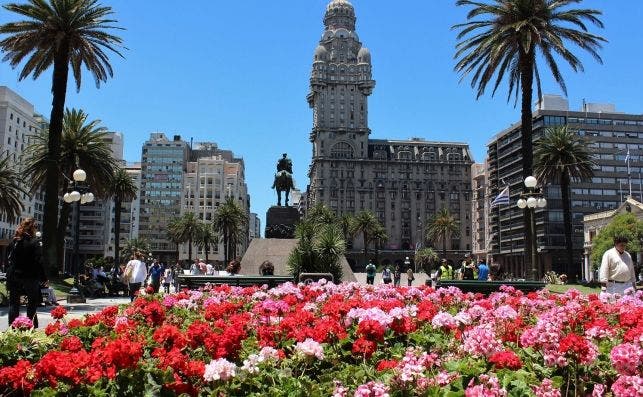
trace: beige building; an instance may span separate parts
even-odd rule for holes
[[[181,214],[188,212],[193,212],[204,222],[211,223],[219,206],[229,197],[233,198],[244,212],[249,216],[249,199],[245,177],[245,167],[242,159],[234,159],[230,162],[222,155],[207,157],[202,157],[188,163],[181,203]],[[224,253],[223,240],[216,246],[211,248],[208,257],[209,261],[224,262]],[[241,234],[237,247],[237,256],[242,256],[248,245],[248,232]],[[179,245],[179,259],[184,260],[188,259],[189,248],[187,243]],[[205,258],[205,251],[200,249],[194,244],[192,248],[193,257]]]
[[[629,197],[615,209],[583,216],[584,230],[584,257],[582,273],[582,278],[589,281],[594,279],[594,274],[591,270],[591,253],[594,238],[600,233],[600,230],[607,226],[613,219],[617,215],[626,212],[630,212],[636,216],[639,220],[643,220],[643,204]],[[638,263],[643,263],[643,252],[637,253],[630,253],[634,261]]]
[[[412,256],[416,247],[424,246],[424,227],[440,208],[447,208],[461,224],[461,234],[447,242],[448,256],[455,261],[472,249],[471,226],[471,168],[472,160],[468,145],[464,143],[427,141],[421,138],[404,140],[369,139],[368,112],[368,99],[375,85],[372,75],[370,50],[363,47],[355,30],[356,17],[353,6],[346,0],[333,0],[327,7],[324,19],[325,30],[315,51],[307,100],[313,111],[313,126],[310,136],[313,147],[312,162],[309,170],[308,207],[323,203],[339,214],[354,214],[366,210],[372,211],[386,228],[389,239],[379,255],[382,263],[401,263],[405,256]],[[355,238],[347,257],[353,268],[365,266],[360,255],[363,244],[361,238]],[[435,248],[443,249],[440,242]]]
[[[488,223],[490,207],[490,201],[487,194],[487,176],[485,164],[476,163],[472,165],[472,186],[473,190],[472,205],[472,254],[479,259],[484,259],[489,263],[488,251],[489,231],[489,227]]]

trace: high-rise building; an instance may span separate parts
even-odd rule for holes
[[[184,186],[181,205],[181,213],[194,212],[200,220],[211,224],[220,205],[224,203],[227,198],[233,198],[248,218],[249,212],[249,198],[245,181],[245,167],[242,159],[234,158],[230,151],[225,151],[231,155],[220,154],[207,157],[194,157],[195,161],[190,161],[187,165],[187,171],[184,177]],[[194,256],[205,257],[205,251],[197,249],[196,242],[192,248],[193,258],[188,258],[188,243],[180,244],[179,259],[194,259]],[[209,252],[209,260],[214,260],[223,263],[224,259],[224,249],[222,238],[220,243]],[[246,232],[241,234],[237,242],[236,255],[243,255],[248,245],[247,223],[245,227]],[[202,152],[198,155],[207,155],[207,152]]]
[[[261,237],[261,222],[259,216],[255,213],[250,213],[249,222],[249,242],[253,240],[252,239]]]
[[[309,171],[310,184],[308,188],[307,206],[324,203],[338,214],[354,214],[365,210],[372,211],[386,228],[389,240],[379,256],[383,263],[399,263],[425,243],[424,230],[431,218],[442,208],[447,208],[461,224],[461,233],[447,241],[448,255],[452,260],[471,250],[471,155],[467,144],[461,143],[428,141],[418,138],[402,140],[369,139],[368,112],[368,97],[372,92],[376,82],[372,79],[371,54],[367,48],[363,47],[355,30],[356,17],[353,6],[347,0],[333,0],[328,4],[324,18],[325,30],[315,51],[307,100],[313,111],[313,125],[310,137],[313,146],[312,161]],[[352,266],[361,267],[365,265],[360,255],[362,240],[356,238],[347,257]],[[436,243],[436,247],[442,249],[442,243]]]
[[[485,164],[476,163],[472,165],[472,183],[473,191],[472,214],[472,252],[473,256],[479,259],[484,259],[488,262],[489,258],[487,256],[488,249],[487,245],[488,239],[488,215],[490,208],[490,203],[487,196],[487,181],[486,168]]]
[[[147,239],[150,244],[153,255],[165,263],[176,259],[177,246],[169,240],[166,227],[172,218],[180,216],[184,179],[189,153],[189,146],[178,135],[169,140],[163,132],[151,133],[150,139],[144,143],[142,150],[140,204],[139,229],[139,237]]]
[[[15,171],[19,171],[22,154],[31,141],[30,136],[39,133],[46,125],[46,121],[34,112],[34,106],[25,99],[5,86],[0,86],[0,154],[2,158],[8,157],[9,163]],[[28,194],[22,194],[22,201],[24,208],[21,215],[16,219],[9,219],[4,213],[0,217],[0,250],[1,258],[5,258],[4,252],[15,232],[17,226],[22,218],[33,217],[40,225],[43,216],[44,198],[43,192],[39,190],[32,196]],[[28,191],[31,187],[25,184],[23,187]]]
[[[547,95],[538,103],[533,116],[533,140],[537,140],[548,127],[567,125],[575,130],[588,141],[588,147],[594,155],[594,177],[589,181],[573,181],[571,185],[571,205],[573,225],[573,243],[574,263],[568,267],[566,263],[561,187],[548,181],[539,181],[547,202],[546,208],[536,210],[537,248],[541,271],[569,272],[580,276],[583,247],[583,216],[597,212],[617,208],[630,194],[640,202],[643,195],[642,161],[643,147],[643,116],[616,112],[615,105],[597,104],[584,104],[579,111],[571,111],[565,98]],[[511,203],[494,208],[489,213],[490,249],[495,261],[501,264],[505,270],[517,276],[528,276],[529,272],[524,267],[524,229],[522,211],[516,207],[516,202],[523,189],[521,138],[519,122],[497,134],[488,145],[488,169],[489,199],[494,199],[506,185],[510,186]]]

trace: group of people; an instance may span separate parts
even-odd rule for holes
[[[477,265],[472,256],[468,254],[461,263],[460,266],[455,269],[453,267],[445,258],[442,259],[438,268],[433,277],[436,280],[476,280],[485,281],[490,279],[490,268],[484,259],[478,259]]]
[[[401,281],[403,268],[399,264],[395,266],[395,268],[393,272],[388,265],[382,271],[382,282],[385,284],[389,284],[393,281],[394,286],[401,286]],[[403,267],[407,270],[405,270],[407,277],[407,285],[411,287],[415,278],[412,266],[408,257],[406,256]],[[370,260],[366,267],[367,284],[374,284],[375,276],[377,272],[376,266]]]
[[[173,266],[168,266],[160,264],[158,260],[153,259],[149,269],[144,260],[144,256],[140,251],[133,254],[120,275],[121,280],[128,285],[130,299],[133,301],[137,293],[141,287],[147,284],[151,287],[154,293],[158,293],[162,283],[165,293],[170,293],[170,286],[174,286],[176,291],[178,288],[176,275],[181,269],[179,265]]]

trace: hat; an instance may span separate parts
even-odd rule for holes
[[[442,262],[447,262],[447,260],[443,258],[441,261]]]
[[[408,255],[405,259],[405,260],[409,260],[409,259]]]

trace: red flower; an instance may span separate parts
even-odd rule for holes
[[[352,352],[354,355],[363,356],[368,359],[370,358],[375,351],[377,347],[376,343],[371,341],[364,338],[358,338],[353,344],[352,348]]]
[[[576,334],[571,333],[560,340],[559,347],[559,352],[563,354],[567,354],[582,360],[590,353],[588,343],[586,339]]]
[[[512,370],[516,370],[521,369],[523,365],[519,356],[517,356],[514,352],[510,350],[506,350],[506,351],[494,353],[489,359],[489,362],[493,364],[496,369],[500,369],[507,368]]]
[[[76,336],[69,336],[62,340],[60,347],[60,350],[65,351],[73,352],[77,352],[83,349],[83,344],[80,338]]]
[[[164,324],[155,331],[153,335],[153,339],[167,350],[173,347],[181,349],[187,345],[187,339],[177,327],[173,325]]]
[[[385,371],[387,370],[396,368],[398,364],[398,361],[394,360],[380,360],[377,365],[376,368],[377,371]]]
[[[57,306],[53,309],[52,309],[50,313],[52,318],[57,319],[61,319],[67,314],[67,310],[62,306]]]
[[[35,378],[34,369],[31,363],[26,360],[19,360],[15,365],[2,368],[0,368],[0,391],[6,388],[17,391],[23,391],[25,395],[29,395],[35,385]]]
[[[152,286],[148,286],[145,288],[145,292],[148,294],[153,294],[154,292],[154,288]]]
[[[357,335],[372,341],[376,341],[380,342],[384,340],[385,329],[378,321],[372,320],[365,320],[360,322],[358,326]]]

